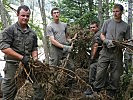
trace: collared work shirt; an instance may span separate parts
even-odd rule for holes
[[[11,48],[18,53],[24,55],[31,55],[32,51],[38,50],[37,49],[38,45],[37,44],[37,37],[34,31],[32,31],[27,25],[27,30],[25,31],[22,30],[18,23],[18,22],[9,27],[4,30],[1,34],[0,45],[0,49],[3,50],[1,49]],[[5,54],[5,58],[8,59],[13,59],[13,58],[6,55]]]

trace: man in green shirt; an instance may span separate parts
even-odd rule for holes
[[[2,100],[14,100],[15,97],[17,92],[16,80],[15,77],[16,71],[19,66],[20,61],[24,66],[27,69],[29,69],[29,61],[31,56],[34,59],[32,60],[37,60],[38,58],[38,52],[37,48],[38,46],[37,41],[37,37],[34,31],[28,26],[28,22],[30,17],[30,12],[31,14],[29,7],[25,5],[23,5],[18,7],[17,12],[18,21],[14,24],[7,28],[1,33],[0,42],[0,50],[5,54],[4,59],[5,57],[6,62],[4,70],[4,78],[2,81],[2,88],[3,96]],[[44,94],[42,88],[36,84],[35,80],[33,80],[33,87],[35,91],[35,93],[33,97],[33,100],[43,100],[44,98]]]

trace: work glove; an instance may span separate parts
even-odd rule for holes
[[[104,39],[103,43],[106,44],[107,48],[110,48],[115,47],[115,46],[112,41],[113,40]]]
[[[71,46],[64,45],[63,50],[63,52],[71,52],[72,48]]]
[[[29,64],[30,56],[24,56],[21,61],[25,68],[28,69],[29,69]]]

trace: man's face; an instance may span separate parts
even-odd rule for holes
[[[90,31],[95,33],[98,32],[98,28],[96,24],[91,24],[90,27]]]
[[[18,15],[17,13],[18,18],[18,22],[22,25],[27,25],[27,24],[29,20],[30,15],[30,11],[28,11],[30,10],[26,11],[22,9],[21,9],[19,13]]]
[[[113,12],[114,19],[121,19],[122,13],[119,8],[115,8],[114,7]]]
[[[58,20],[60,15],[60,14],[59,10],[54,10],[52,15],[54,20]]]

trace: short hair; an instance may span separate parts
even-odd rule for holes
[[[58,10],[60,12],[59,8],[56,7],[51,10],[51,15],[52,15],[54,10]]]
[[[96,24],[97,27],[99,27],[99,22],[95,21],[92,21],[90,24],[90,25],[95,24]]]
[[[118,8],[119,8],[122,13],[124,11],[124,7],[120,4],[114,4],[114,5],[113,9]]]
[[[20,5],[22,6],[19,6],[17,10],[17,14],[19,14],[21,9],[26,10],[24,11],[29,11],[27,10],[31,11],[30,10],[28,6],[24,5]]]

